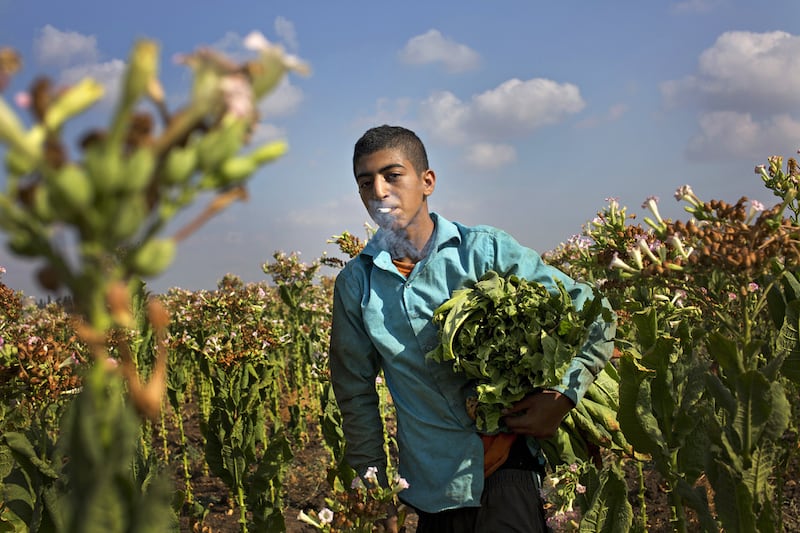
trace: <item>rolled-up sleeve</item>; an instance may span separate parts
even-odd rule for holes
[[[355,280],[344,271],[338,275],[335,285],[330,350],[330,364],[332,385],[343,419],[343,429],[346,441],[346,461],[362,476],[369,466],[378,467],[379,474],[385,472],[387,462],[384,450],[384,433],[379,408],[379,401],[375,386],[375,380],[380,368],[377,351],[363,327],[360,302],[363,294]]]

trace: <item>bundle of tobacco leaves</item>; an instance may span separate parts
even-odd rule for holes
[[[475,414],[477,430],[491,434],[499,429],[501,411],[538,389],[553,387],[560,383],[572,360],[586,341],[590,324],[604,311],[600,296],[587,301],[578,311],[563,284],[558,279],[552,292],[540,283],[526,280],[513,275],[503,276],[494,271],[489,271],[471,287],[455,290],[450,299],[435,310],[433,320],[439,329],[440,345],[427,356],[440,362],[452,361],[454,370],[476,380],[477,406]]]

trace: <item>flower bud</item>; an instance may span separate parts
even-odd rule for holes
[[[68,119],[82,112],[102,98],[104,93],[104,87],[91,78],[87,78],[72,86],[59,96],[47,109],[44,116],[44,124],[49,131],[54,131],[59,129],[64,123]]]
[[[129,64],[124,83],[121,105],[125,107],[131,106],[149,91],[151,87],[152,81],[157,76],[159,47],[155,42],[148,40],[142,40],[136,43],[129,59]]]

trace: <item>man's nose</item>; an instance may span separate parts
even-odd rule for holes
[[[382,176],[378,176],[374,181],[373,186],[373,190],[375,197],[379,199],[387,196],[389,191],[389,184]]]

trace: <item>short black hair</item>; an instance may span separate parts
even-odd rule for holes
[[[415,171],[420,174],[429,169],[429,165],[426,150],[423,143],[413,131],[400,126],[392,126],[384,124],[367,130],[355,144],[353,158],[354,173],[358,160],[362,157],[384,149],[400,149],[413,166]]]

